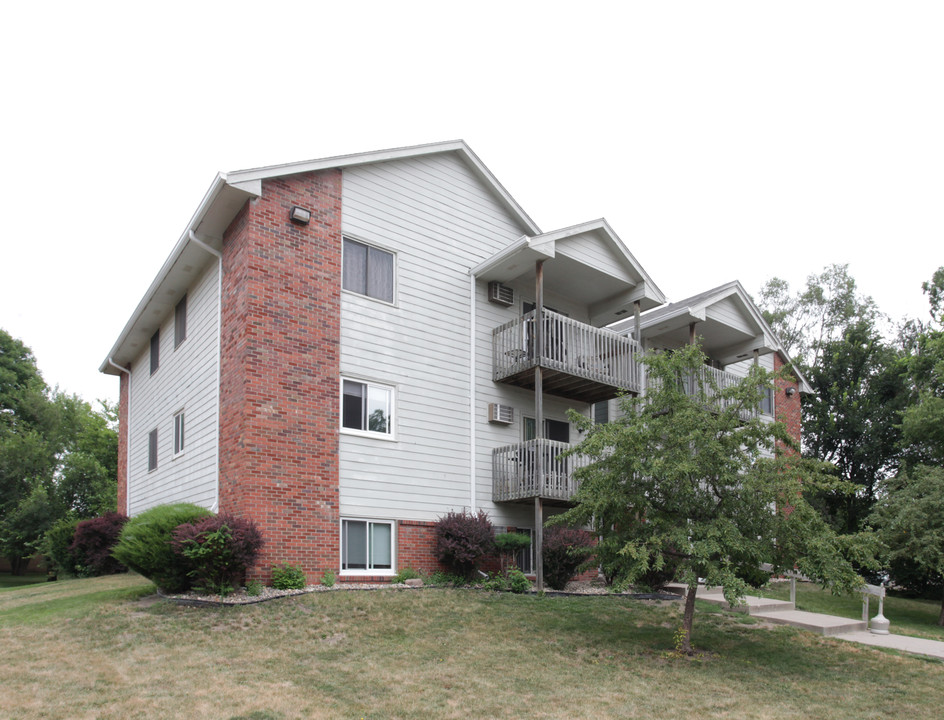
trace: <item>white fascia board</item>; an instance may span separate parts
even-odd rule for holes
[[[105,374],[119,374],[109,361],[118,354],[144,313],[145,309],[158,293],[162,285],[184,251],[190,243],[190,231],[198,228],[206,214],[228,185],[226,174],[218,173],[190,221],[141,300],[130,317],[112,348],[98,369]]]
[[[534,261],[541,259],[553,259],[555,255],[555,247],[553,243],[534,243],[534,238],[523,236],[497,253],[476,266],[470,269],[470,274],[484,280],[491,280],[508,281],[531,270]]]
[[[231,183],[237,186],[248,181],[259,181],[270,178],[337,168],[350,167],[449,152],[455,152],[468,164],[479,178],[489,186],[503,204],[532,235],[540,234],[540,229],[463,140],[450,141],[344,155],[314,160],[296,162],[237,171],[227,173]]]

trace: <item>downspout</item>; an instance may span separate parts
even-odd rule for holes
[[[215,447],[215,501],[211,509],[214,513],[219,511],[220,493],[220,434],[219,429],[221,412],[220,411],[221,394],[220,387],[221,380],[222,330],[222,297],[223,261],[222,253],[213,248],[198,238],[192,228],[189,233],[189,240],[217,258],[218,262],[217,315],[217,354],[215,386],[217,421],[217,437]]]
[[[130,478],[129,476],[131,467],[130,463],[131,449],[131,373],[130,369],[119,365],[109,356],[107,362],[112,367],[128,375],[127,402],[127,415],[126,419],[127,423],[126,462],[125,480],[126,484],[126,506],[124,512],[125,515],[130,516]]]
[[[469,457],[470,507],[473,515],[476,511],[476,276],[470,272],[470,303],[469,332],[469,421],[470,425],[469,436]]]

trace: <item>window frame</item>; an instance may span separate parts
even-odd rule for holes
[[[150,341],[150,375],[152,376],[156,373],[160,366],[160,327],[152,335]]]
[[[375,518],[341,517],[340,522],[339,555],[339,574],[351,576],[391,576],[396,574],[397,536],[397,522],[393,520]],[[366,523],[366,568],[346,568],[348,544],[346,542],[345,531],[347,523]],[[371,567],[371,529],[372,525],[384,525],[390,527],[390,547],[389,568],[383,568]]]
[[[340,433],[344,434],[390,441],[396,441],[397,437],[397,389],[396,385],[366,379],[359,377],[341,376],[339,386],[339,415]],[[389,408],[388,431],[384,432],[367,429],[348,427],[344,425],[345,407],[344,409],[345,395],[344,391],[346,382],[355,383],[363,386],[368,389],[373,388],[383,390],[389,393]],[[365,413],[365,421],[369,420]]]
[[[516,527],[514,531],[516,533],[528,535],[532,541],[529,546],[516,552],[514,560],[517,567],[526,575],[534,575],[534,533],[533,528],[521,527]],[[528,560],[527,570],[524,568],[520,560],[526,556]]]
[[[174,317],[174,346],[175,350],[187,339],[187,301],[188,297],[186,292],[175,306]]]
[[[173,415],[174,429],[174,435],[173,458],[178,457],[184,453],[186,448],[186,432],[185,411],[181,410]]]
[[[389,249],[345,233],[342,237],[342,252],[341,285],[342,292],[369,299],[389,306],[396,307],[398,290],[397,278],[398,274],[398,258],[397,253]],[[391,256],[391,300],[359,292],[358,290],[345,287],[345,274],[344,270],[345,262],[345,246],[347,242],[366,247],[368,257],[371,250],[384,253]]]
[[[148,473],[158,470],[158,428],[154,428],[148,432],[148,448],[147,457]]]

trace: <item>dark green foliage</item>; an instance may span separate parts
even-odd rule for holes
[[[246,583],[246,594],[250,596],[256,597],[261,596],[263,588],[261,581],[257,580],[252,580]]]
[[[223,595],[228,593],[242,582],[247,569],[253,565],[263,544],[262,536],[252,521],[223,513],[203,518],[191,523],[183,523],[174,529],[171,544],[173,551],[187,559],[189,568],[188,573],[195,587],[201,588]]]
[[[481,585],[484,589],[499,592],[505,591],[517,594],[523,594],[531,591],[531,584],[523,572],[515,567],[513,567],[501,573],[491,573],[487,578],[482,581]]]
[[[113,553],[117,560],[147,578],[167,592],[183,592],[191,587],[191,579],[188,574],[189,568],[184,558],[175,553],[171,545],[174,530],[180,525],[196,521],[211,514],[208,510],[188,502],[154,507],[132,518],[125,524]]]
[[[128,518],[123,514],[111,512],[100,517],[82,521],[77,524],[69,550],[77,565],[83,568],[86,575],[93,576],[112,574],[127,571],[126,567],[113,557],[112,551]]]
[[[466,578],[446,572],[437,570],[431,573],[429,577],[429,584],[433,586],[458,587],[465,585],[467,581]]]
[[[78,576],[83,573],[83,569],[78,568],[74,557],[68,548],[72,543],[75,529],[79,521],[71,517],[64,517],[56,521],[45,534],[42,551],[46,559],[47,566],[52,574],[62,576]]]
[[[552,589],[561,590],[586,562],[593,551],[594,539],[586,530],[555,525],[548,528],[544,534],[543,552],[544,580]]]
[[[391,583],[397,583],[401,584],[410,579],[417,579],[422,578],[422,574],[413,568],[405,567],[399,570],[391,579]]]
[[[529,548],[531,544],[531,539],[529,535],[522,533],[501,533],[494,536],[494,544],[498,552],[509,555],[513,557],[517,552]]]
[[[492,523],[485,512],[480,510],[477,514],[450,512],[438,520],[435,528],[437,556],[453,573],[469,580],[473,577],[479,561],[494,551],[494,540]]]
[[[304,572],[300,566],[287,563],[283,563],[272,568],[272,577],[271,584],[273,588],[283,590],[302,589],[306,587],[306,578]]]

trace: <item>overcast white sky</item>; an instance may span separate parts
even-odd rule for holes
[[[861,288],[894,318],[927,313],[920,285],[944,260],[944,2],[510,2],[212,2],[110,3],[5,3],[0,11],[0,164],[0,326],[32,347],[46,381],[88,399],[117,397],[118,380],[96,371],[218,172],[455,138],[464,138],[544,231],[604,216],[672,301],[736,278],[752,293],[775,274],[798,286],[829,263],[848,263]]]

